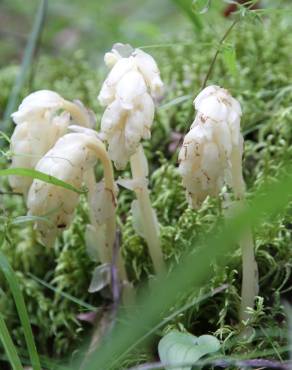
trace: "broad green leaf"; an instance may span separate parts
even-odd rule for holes
[[[11,365],[13,370],[23,370],[23,368],[16,349],[14,345],[5,322],[1,314],[0,315],[0,338],[6,353],[8,359],[10,364]]]
[[[33,370],[41,370],[40,362],[35,343],[26,307],[23,296],[18,283],[17,277],[4,254],[0,250],[0,267],[9,285],[17,310],[22,326],[32,366]]]
[[[25,168],[7,168],[9,169],[4,169],[0,170],[0,176],[8,176],[13,175],[30,177],[36,179],[40,180],[47,183],[53,184],[53,185],[65,188],[65,189],[73,191],[79,194],[85,193],[87,191],[80,189],[78,189],[71,185],[55,177],[41,172],[36,170]]]
[[[203,335],[199,337],[194,336],[194,335],[173,330],[164,336],[160,341],[158,347],[159,356],[161,361],[164,365],[171,365],[171,367],[166,366],[166,370],[170,369],[177,370],[191,370],[192,366],[202,357],[213,352],[217,352],[220,348],[220,343],[216,337],[209,335]],[[181,367],[184,363],[186,366]],[[178,367],[174,367],[174,365],[178,365]]]

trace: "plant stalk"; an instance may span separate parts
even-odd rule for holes
[[[154,211],[152,207],[150,199],[149,190],[145,184],[144,186],[145,181],[140,181],[141,186],[134,188],[135,193],[137,198],[139,208],[141,216],[142,216],[143,230],[144,235],[154,267],[155,272],[158,274],[165,271],[165,265],[163,257],[158,229]],[[131,168],[133,179],[141,180],[147,179],[148,175],[147,161],[145,154],[141,145],[133,156],[130,159]]]
[[[116,192],[114,178],[112,164],[109,158],[106,150],[103,143],[99,142],[98,148],[96,145],[89,145],[90,148],[94,150],[97,156],[103,164],[104,175],[105,189],[111,193],[111,198],[116,208],[116,199],[115,194]],[[106,226],[106,234],[105,249],[100,249],[100,257],[102,263],[111,263],[113,254],[113,247],[115,242],[116,234],[116,224],[115,215],[112,217],[108,217],[105,224]],[[126,272],[120,251],[117,260],[118,269],[120,281],[128,281]],[[95,182],[96,184],[95,176],[93,171],[89,171],[87,175],[87,183],[89,190],[89,197],[95,190]],[[99,226],[94,218],[91,209],[90,212],[90,216],[92,225],[96,228]]]
[[[79,108],[76,104],[64,99],[63,104],[63,108],[69,112],[76,122],[77,123],[81,126],[88,127],[90,127],[89,122],[89,118],[87,114]]]
[[[254,244],[251,227],[249,226],[241,237],[239,243],[242,253],[242,276],[241,299],[240,311],[239,313],[240,321],[247,320],[250,316],[250,314],[246,312],[247,307],[253,308],[255,299],[258,293],[258,267],[255,259]],[[240,204],[240,206],[243,206],[245,201],[245,185],[242,174],[242,156],[240,150],[237,148],[233,149],[232,158],[232,170],[233,188],[235,197]]]

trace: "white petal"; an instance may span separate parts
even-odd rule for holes
[[[112,68],[117,62],[121,57],[117,52],[113,51],[109,52],[107,52],[104,57],[104,61],[106,65],[108,68]]]
[[[198,94],[193,103],[196,110],[200,110],[199,107],[202,101],[203,100],[213,94],[220,89],[220,87],[215,85],[210,85],[212,86],[209,86],[204,89]]]
[[[108,135],[109,134],[115,129],[122,124],[125,117],[127,113],[125,113],[125,112],[121,105],[119,100],[114,100],[106,109],[102,117],[101,122],[101,131],[106,134]]]
[[[144,94],[147,90],[145,82],[142,76],[139,72],[135,71],[131,71],[126,73],[117,85],[117,89],[116,92],[117,96],[120,101],[123,108],[128,110],[133,109],[136,102],[140,96]]]
[[[137,102],[137,107],[142,111],[143,117],[143,125],[150,129],[152,125],[154,119],[155,107],[153,100],[149,94],[148,93],[144,93],[140,98],[138,104]]]
[[[160,74],[158,67],[153,57],[143,51],[137,48],[134,53],[135,59],[139,70],[143,75],[151,91],[151,95],[156,98],[162,97],[163,92],[163,82],[161,81]]]
[[[197,106],[197,110],[202,114],[205,116],[210,118],[216,121],[226,120],[228,116],[229,111],[227,106],[226,105],[221,103],[218,98],[214,95],[211,95],[211,96],[204,99],[200,101],[200,102]]]
[[[124,132],[120,130],[118,130],[113,133],[109,139],[108,137],[108,152],[110,157],[113,162],[114,160],[115,167],[119,170],[124,169],[127,164],[129,160],[129,155],[126,148],[125,141]]]
[[[19,107],[17,112],[16,112],[11,115],[13,119],[16,124],[22,123],[26,119],[27,119],[29,115],[38,113],[43,111],[47,109],[57,109],[61,108],[64,100],[60,95],[53,91],[47,90],[39,90],[27,96],[22,102]]]
[[[143,132],[144,127],[143,124],[144,116],[142,112],[138,110],[133,110],[128,116],[125,126],[125,143],[127,147],[127,149],[130,154],[134,154],[137,149],[141,139]]]
[[[102,105],[108,105],[114,100],[116,92],[116,86],[118,83],[126,73],[134,69],[135,67],[134,59],[131,57],[129,58],[123,58],[119,59],[110,72],[103,85],[99,94],[98,99]]]

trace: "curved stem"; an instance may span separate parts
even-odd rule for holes
[[[64,99],[63,104],[63,108],[67,110],[72,116],[77,123],[82,126],[89,127],[90,127],[89,122],[89,117],[86,113],[86,112],[79,108],[77,104],[74,103]]]
[[[242,253],[242,284],[241,293],[240,320],[246,320],[251,316],[246,311],[247,306],[253,308],[256,295],[258,294],[258,269],[254,252],[254,244],[251,227],[248,227],[241,237],[239,242]],[[245,186],[242,174],[242,156],[240,150],[237,148],[233,150],[231,158],[232,162],[232,170],[233,188],[236,199],[243,205],[245,197]]]
[[[165,266],[162,253],[157,222],[153,208],[152,208],[148,189],[146,185],[145,186],[141,180],[141,186],[134,189],[137,198],[138,204],[142,218],[143,226],[143,230],[148,247],[151,258],[153,262],[154,268],[156,273],[160,273],[165,271]],[[145,166],[147,169],[147,160],[144,153],[142,146],[140,145],[136,153],[132,156],[130,160],[131,168],[133,179],[141,179],[146,178],[148,174],[148,169],[146,173]]]
[[[103,143],[96,138],[92,137],[93,142],[88,145],[89,149],[92,149],[96,154],[96,155],[103,165],[104,175],[105,189],[111,193],[111,200],[116,208],[116,191],[113,170],[112,164],[107,152]],[[113,247],[115,242],[116,234],[116,226],[115,213],[112,217],[108,217],[105,222],[106,232],[106,240],[105,245],[106,249],[102,251],[101,258],[103,258],[102,263],[112,263]],[[128,281],[126,272],[120,250],[119,252],[117,261],[119,276],[122,281]],[[89,191],[93,191],[95,183],[95,176],[92,170],[88,175],[89,187]],[[94,227],[98,226],[91,212],[91,221]]]

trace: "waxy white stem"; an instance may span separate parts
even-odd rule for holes
[[[98,147],[89,145],[89,148],[93,150],[102,163],[104,172],[105,189],[111,193],[113,203],[116,203],[115,192],[115,185],[113,172],[112,163],[108,156],[107,152],[103,144],[100,142]],[[111,217],[107,218],[106,223],[106,237],[105,250],[101,250],[100,253],[101,263],[112,263],[112,256],[113,248],[116,236],[116,225],[115,214]],[[128,281],[126,272],[120,252],[119,251],[118,264],[118,271],[121,281]],[[90,171],[87,176],[89,192],[95,191],[95,177],[93,171]],[[97,228],[97,224],[91,212],[90,211],[91,221],[93,226]]]
[[[87,114],[78,107],[78,105],[69,101],[64,99],[63,102],[63,109],[68,111],[76,122],[80,125],[86,127],[90,127],[88,114]]]
[[[250,225],[241,237],[239,242],[242,253],[242,282],[241,295],[240,316],[240,320],[247,320],[250,316],[248,312],[246,312],[247,307],[253,308],[255,299],[258,293],[258,267],[255,259],[254,244],[251,228]],[[233,188],[236,199],[244,205],[245,191],[245,186],[242,174],[242,164],[241,155],[238,150],[234,149],[231,156],[232,164],[232,170]]]
[[[143,226],[143,231],[148,247],[151,258],[153,262],[155,272],[158,273],[165,271],[165,266],[162,253],[160,240],[159,236],[159,232],[157,227],[157,223],[150,200],[149,191],[146,185],[143,185],[141,181],[141,186],[134,189],[137,198],[138,204],[142,218]],[[145,165],[146,158],[142,146],[140,145],[137,151],[130,159],[131,168],[133,180],[138,179],[145,177]]]

